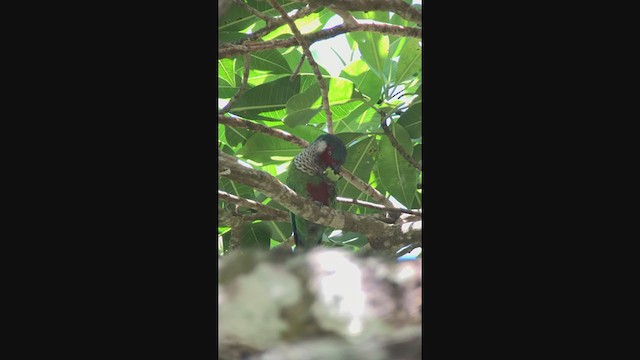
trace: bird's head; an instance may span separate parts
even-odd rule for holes
[[[343,165],[346,160],[347,152],[345,145],[337,136],[329,134],[325,134],[320,136],[311,144],[315,149],[318,155],[318,157],[323,169],[330,167],[336,175],[340,169],[340,166]]]

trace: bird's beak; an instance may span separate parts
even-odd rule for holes
[[[337,165],[332,165],[331,167],[333,170],[335,175],[339,175],[338,174],[340,170],[340,165],[339,165],[335,164]]]

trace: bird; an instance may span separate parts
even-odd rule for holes
[[[287,177],[285,182],[287,186],[298,194],[320,205],[335,207],[336,193],[334,182],[325,175],[325,170],[330,167],[337,176],[341,166],[346,162],[347,150],[342,140],[333,134],[322,134],[304,150],[295,157],[289,166]],[[323,234],[327,226],[313,223],[291,212],[291,220],[294,239],[296,246],[296,252],[306,251],[321,244]]]

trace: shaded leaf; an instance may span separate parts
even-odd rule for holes
[[[258,223],[253,223],[242,227],[242,236],[240,240],[240,246],[245,249],[250,248],[258,248],[264,250],[270,250],[270,230],[267,224],[263,222]]]
[[[251,61],[250,65],[251,69],[261,70],[269,72],[275,74],[291,74],[292,72],[287,61],[280,53],[280,52],[274,49],[269,50],[256,52],[251,54]]]
[[[417,104],[410,107],[401,115],[397,122],[400,125],[406,130],[411,138],[414,139],[420,138],[422,135],[422,108],[421,104]]]
[[[285,108],[287,102],[290,98],[298,93],[300,85],[299,76],[291,82],[287,76],[280,79],[257,86],[246,91],[233,105],[230,112],[239,116],[251,118],[251,117],[261,113]]]
[[[377,167],[380,180],[388,192],[401,203],[407,207],[411,206],[416,189],[417,177],[417,170],[400,155],[393,146],[387,136],[383,136],[380,145],[380,152],[378,158]],[[411,155],[413,151],[413,147],[409,135],[404,128],[400,125],[392,123],[390,129],[404,150]]]

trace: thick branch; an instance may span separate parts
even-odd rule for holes
[[[378,24],[360,24],[349,26],[342,24],[332,28],[323,30],[301,36],[306,40],[309,45],[316,42],[328,39],[347,32],[374,32],[407,37],[422,38],[422,29],[396,25]],[[247,42],[243,45],[239,45],[228,43],[223,43],[219,45],[218,58],[230,58],[243,53],[260,51],[277,48],[284,48],[300,45],[297,38],[293,37],[283,40],[274,40],[262,42]]]
[[[354,204],[360,206],[369,208],[379,210],[390,212],[400,212],[414,215],[422,217],[422,212],[413,210],[409,210],[400,208],[389,208],[379,204],[364,201],[351,198],[337,197],[336,201],[343,203],[350,204]]]
[[[240,164],[236,158],[218,151],[219,167],[229,169],[227,177],[232,180],[249,185],[275,200],[292,212],[310,221],[337,229],[341,229],[360,233],[368,237],[374,249],[387,249],[396,244],[405,245],[416,242],[421,241],[422,221],[417,221],[409,223],[389,225],[371,216],[354,214],[329,208],[325,206],[319,206],[313,202],[297,194],[270,174]]]
[[[236,196],[220,190],[218,190],[218,198],[224,201],[230,202],[241,206],[257,210],[260,213],[241,216],[243,221],[261,220],[270,221],[290,221],[289,215],[287,212],[264,205],[253,200],[242,198]]]
[[[274,0],[268,0],[272,6],[278,11],[288,24],[291,29],[305,56],[312,67],[320,88],[323,108],[326,115],[326,121],[329,134],[333,134],[333,124],[332,115],[329,103],[327,86],[319,69],[318,65],[313,57],[309,48],[309,44],[296,26],[294,21],[289,17],[284,9]]]
[[[306,0],[310,5],[317,6],[330,6],[344,10],[355,11],[388,11],[393,12],[405,19],[416,23],[421,26],[422,22],[422,13],[411,5],[401,0],[350,0],[346,1],[324,0]]]
[[[234,117],[218,115],[218,122],[228,126],[239,128],[243,128],[258,132],[282,139],[304,148],[305,148],[310,144],[305,140],[299,138],[279,129],[272,128],[261,124]]]

